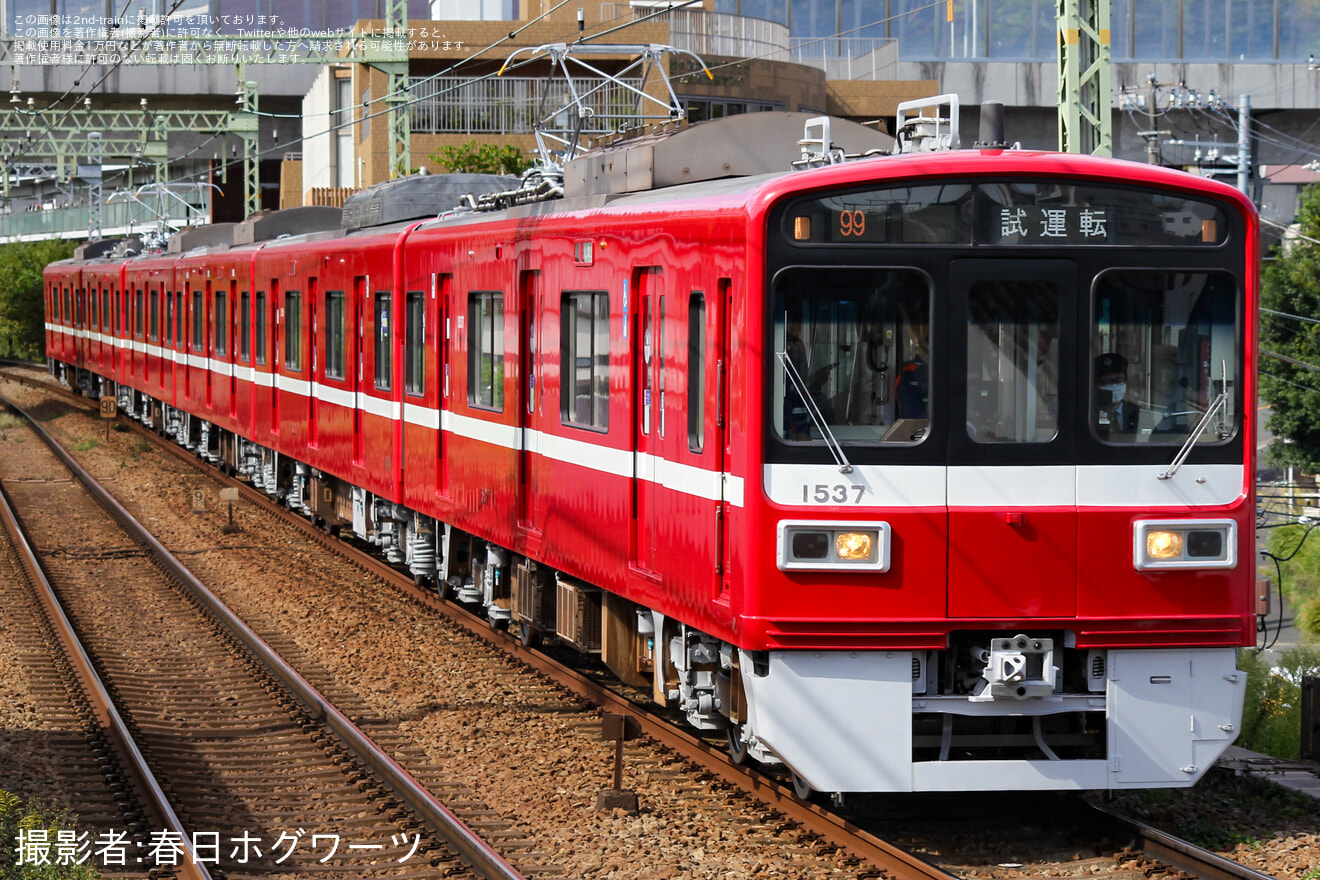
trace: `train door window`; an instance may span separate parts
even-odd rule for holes
[[[301,329],[302,319],[300,291],[289,290],[285,294],[284,337],[285,355],[284,366],[291,371],[302,371],[302,344]]]
[[[67,326],[72,326],[72,320],[71,293],[69,288],[63,289],[63,301],[61,317],[61,323]]]
[[[562,325],[561,332],[561,419],[566,424],[603,431],[608,429],[609,403],[609,298],[607,292],[564,292],[561,304]]]
[[[200,353],[204,347],[203,292],[195,289],[192,293],[192,350]]]
[[[704,445],[705,403],[704,385],[705,369],[705,320],[706,314],[704,292],[694,290],[689,296],[687,355],[687,425],[689,450],[695,453],[702,453]]]
[[[226,291],[216,291],[215,295],[214,316],[214,328],[215,354],[219,356],[225,356],[227,349],[228,304]]]
[[[159,298],[160,294],[159,290],[149,290],[149,322],[148,320],[149,338],[153,341],[159,342],[160,337],[160,317]]]
[[[250,292],[245,290],[240,293],[240,356],[243,363],[251,363],[251,316],[250,311],[251,305]]]
[[[266,365],[267,307],[266,309],[267,297],[265,291],[257,291],[256,298],[255,347],[256,355],[256,363],[260,365]]]
[[[1241,298],[1239,286],[1230,274],[1214,272],[1162,272],[1145,269],[1108,271],[1095,281],[1091,335],[1091,428],[1097,437],[1107,443],[1152,443],[1182,445],[1192,436],[1207,412],[1214,411],[1197,440],[1201,445],[1226,442],[1235,434],[1239,405],[1233,390],[1240,388],[1239,348],[1236,344]]]
[[[165,302],[164,325],[164,340],[167,345],[173,345],[174,303],[173,293],[167,291],[163,293]]]
[[[101,293],[101,329],[105,332],[112,332],[112,312],[110,291],[104,289]]]
[[[666,383],[665,308],[666,296],[659,297],[657,344],[659,400],[659,436],[662,440],[665,436],[666,416]]]
[[[325,377],[342,380],[345,376],[346,363],[345,342],[346,330],[345,291],[327,291],[326,296],[325,314],[326,334],[325,357]]]
[[[144,313],[144,292],[140,289],[136,289],[134,295],[134,337],[137,339],[143,339],[145,326]]]
[[[375,291],[374,298],[375,332],[374,341],[374,377],[375,387],[379,390],[390,390],[392,386],[392,330],[390,318],[391,295],[390,291]]]
[[[406,323],[405,382],[407,394],[418,396],[425,395],[425,366],[424,362],[425,350],[425,294],[420,291],[409,291],[406,295]]]
[[[185,339],[184,329],[185,315],[185,297],[183,291],[177,291],[176,296],[175,323],[175,343],[181,350],[184,345]]]
[[[468,349],[469,403],[499,411],[503,411],[504,393],[504,307],[502,292],[470,292],[468,304]]]
[[[982,280],[971,285],[968,295],[970,312],[967,327],[967,406],[966,431],[976,443],[1046,443],[1058,436],[1059,314],[1060,291],[1054,283],[1037,280]]]

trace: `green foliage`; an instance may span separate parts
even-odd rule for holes
[[[1277,436],[1269,451],[1276,465],[1295,465],[1310,473],[1320,470],[1320,390],[1314,371],[1261,353],[1260,396],[1272,405],[1268,428]],[[1263,268],[1261,283],[1263,309],[1306,317],[1320,316],[1320,246],[1300,237]],[[1263,312],[1259,337],[1262,350],[1309,364],[1320,364],[1320,325]],[[1320,186],[1311,185],[1302,194],[1297,218],[1302,236],[1320,240]]]
[[[1239,653],[1238,667],[1248,675],[1241,735],[1236,743],[1244,748],[1282,759],[1297,760],[1300,756],[1301,708],[1301,681],[1303,677],[1320,675],[1320,648],[1301,646],[1284,651],[1277,669],[1271,669],[1260,654],[1244,650]]]
[[[70,864],[54,864],[59,860],[55,846],[61,829],[74,829],[74,824],[66,813],[33,803],[24,803],[16,795],[0,790],[0,880],[91,880],[99,876],[89,859],[82,866]],[[25,835],[35,829],[45,829],[49,845],[48,864],[30,864],[18,865],[18,840],[20,829]]]
[[[429,156],[429,160],[438,164],[450,172],[520,175],[533,164],[519,148],[511,144],[499,145],[472,140],[459,145],[443,146]]]
[[[1272,529],[1268,545],[1269,552],[1282,559],[1292,557],[1289,561],[1280,563],[1283,576],[1282,588],[1294,612],[1294,625],[1300,631],[1320,641],[1320,532],[1303,541],[1307,531],[1307,526],[1295,525]]]
[[[39,359],[44,355],[44,327],[42,285],[42,274],[46,264],[71,257],[75,246],[72,242],[56,240],[0,245],[0,355]]]

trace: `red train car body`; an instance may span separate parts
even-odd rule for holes
[[[1179,172],[1083,156],[979,149],[903,155],[619,193],[583,191],[556,201],[271,238],[254,221],[191,250],[52,264],[46,272],[48,353],[57,373],[88,393],[117,393],[124,409],[330,526],[353,531],[439,589],[484,606],[493,621],[585,649],[704,729],[726,729],[735,755],[788,764],[801,788],[828,792],[1162,787],[1192,784],[1236,735],[1244,688],[1234,651],[1254,642],[1254,364],[1258,230],[1253,205],[1233,189]],[[686,131],[689,151],[707,125]]]

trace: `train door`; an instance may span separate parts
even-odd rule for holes
[[[451,322],[452,306],[450,300],[453,275],[437,273],[433,278],[433,297],[436,303],[437,331],[435,335],[436,375],[440,384],[438,404],[440,412],[436,437],[437,475],[437,495],[444,497],[450,497],[450,469],[444,436],[446,424],[444,413],[450,410],[450,349],[452,334]]]
[[[538,541],[541,533],[543,500],[538,477],[540,472],[539,449],[542,397],[538,384],[540,380],[540,340],[542,308],[540,285],[541,273],[535,270],[523,270],[519,278],[520,370],[518,413],[520,444],[518,471],[519,477],[518,524],[525,537]]]
[[[231,419],[237,418],[238,385],[236,364],[240,361],[240,355],[246,357],[246,336],[240,336],[240,327],[245,326],[244,319],[246,302],[240,300],[237,280],[231,280],[229,293],[230,325],[228,336],[230,348],[230,354],[228,368],[228,397],[229,415]]]
[[[203,333],[203,347],[205,383],[205,406],[208,411],[213,407],[213,372],[211,368],[211,362],[214,356],[215,325],[214,301],[212,283],[209,279],[205,283],[205,289],[202,307]]]
[[[634,417],[633,421],[634,453],[633,567],[655,576],[655,532],[657,495],[659,488],[656,483],[656,462],[661,453],[659,393],[662,359],[659,355],[657,341],[658,323],[656,313],[659,306],[661,274],[657,266],[634,270],[637,310],[637,332],[631,347],[633,358]]]
[[[1064,260],[1017,261],[957,260],[950,265],[949,379],[948,560],[948,613],[950,617],[994,618],[1069,617],[1076,612],[1077,500],[1073,425],[1076,411],[1074,396],[1059,391],[1075,387],[1072,359],[1060,357],[1060,349],[1074,342],[1078,295],[1075,264]]]
[[[350,386],[354,403],[353,409],[352,454],[353,463],[360,466],[364,463],[363,448],[363,405],[360,390],[365,364],[365,331],[364,318],[368,278],[355,275],[351,308],[353,313],[348,320],[355,322],[355,364],[351,372]]]
[[[308,444],[314,447],[319,444],[318,396],[317,389],[319,378],[318,371],[320,364],[319,320],[320,312],[318,305],[318,278],[308,278],[308,298],[310,313],[310,358],[308,406]]]
[[[271,279],[270,309],[271,365],[272,386],[271,384],[270,427],[272,434],[278,435],[281,429],[280,414],[280,376],[282,367],[280,360],[283,323],[281,319],[283,310],[283,305],[280,294],[280,283],[278,279]]]

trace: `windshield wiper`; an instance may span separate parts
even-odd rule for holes
[[[808,414],[825,441],[841,473],[852,473],[853,467],[846,457],[841,446],[830,430],[792,362],[785,351],[780,351],[775,354],[784,367],[786,375],[803,401]]]
[[[1224,406],[1228,398],[1227,390],[1223,390],[1215,399],[1210,407],[1205,413],[1166,471],[1158,476],[1158,480],[1166,480],[1175,476],[1189,454],[1192,448],[1206,428],[1210,421],[1220,408]]]

